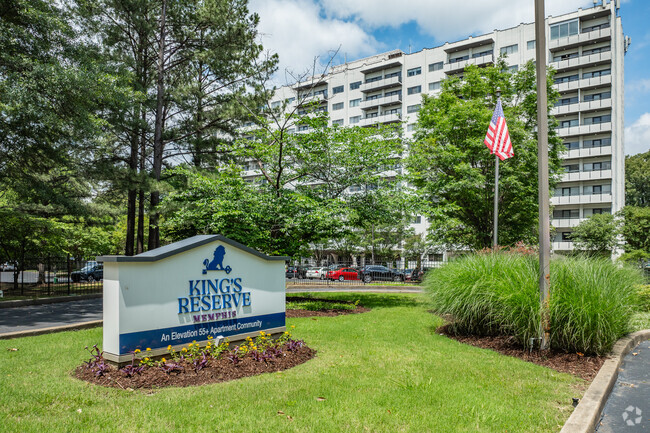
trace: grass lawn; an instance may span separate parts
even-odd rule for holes
[[[71,371],[88,357],[83,348],[102,341],[101,328],[3,341],[0,345],[0,431],[23,432],[92,431],[151,432],[164,431],[202,432],[498,432],[558,432],[571,411],[571,397],[581,396],[585,382],[575,377],[489,351],[463,345],[435,333],[435,328],[441,321],[427,312],[428,307],[422,295],[331,293],[321,295],[356,302],[373,309],[370,313],[329,317],[288,319],[288,325],[296,325],[293,334],[318,351],[316,358],[291,370],[207,386],[140,391],[101,388],[72,378]]]

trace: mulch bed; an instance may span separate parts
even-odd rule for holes
[[[305,345],[293,352],[283,351],[283,356],[265,361],[256,361],[249,356],[245,357],[236,365],[227,358],[211,360],[207,366],[197,372],[192,364],[183,360],[180,364],[184,370],[167,373],[156,367],[148,368],[140,373],[129,377],[123,372],[110,365],[108,372],[98,378],[91,370],[80,365],[73,374],[78,378],[91,383],[103,386],[125,389],[126,390],[159,388],[172,386],[179,387],[194,386],[212,383],[224,382],[265,373],[278,372],[294,367],[311,359],[316,355],[316,351]]]
[[[517,344],[515,340],[511,337],[505,336],[488,336],[456,335],[450,331],[449,323],[437,329],[438,333],[445,335],[462,343],[471,345],[477,347],[493,350],[505,355],[519,358],[523,360],[554,369],[559,372],[568,373],[579,377],[587,381],[591,381],[594,379],[607,357],[603,356],[585,356],[575,353],[569,353],[553,351],[549,351],[543,354],[537,350],[530,351]]]
[[[323,309],[314,311],[310,310],[292,309],[286,309],[286,318],[292,318],[317,317],[330,317],[343,315],[364,313],[370,311],[372,309],[357,305],[355,309]],[[290,302],[311,301],[315,301],[334,304],[346,304],[353,305],[353,302],[327,299],[302,297],[291,297],[286,300]]]

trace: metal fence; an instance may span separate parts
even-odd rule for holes
[[[18,262],[8,262],[8,266],[3,266],[0,276],[0,289],[4,298],[38,297],[102,293],[103,285],[103,266],[92,260],[75,259],[68,257],[42,257],[38,258],[27,258]]]
[[[393,262],[378,262],[374,265],[360,266],[356,263],[338,263],[325,266],[293,265],[286,268],[286,289],[306,287],[365,286],[412,286],[419,285],[425,274],[443,265],[442,261],[420,261],[422,262],[404,263],[399,267]]]

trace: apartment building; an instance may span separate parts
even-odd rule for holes
[[[555,85],[561,96],[552,111],[559,123],[558,131],[566,147],[564,162],[565,172],[551,199],[553,208],[552,223],[556,230],[552,245],[554,251],[572,250],[571,230],[582,220],[596,213],[614,213],[624,206],[623,83],[624,55],[630,43],[629,38],[624,37],[619,12],[619,1],[596,0],[593,7],[546,19],[547,64],[556,69]],[[409,54],[397,50],[335,66],[323,77],[276,90],[273,104],[317,102],[322,110],[328,110],[332,124],[367,126],[382,123],[404,122],[405,136],[412,136],[423,93],[433,94],[440,89],[440,82],[453,75],[461,74],[467,65],[485,66],[493,63],[499,55],[506,54],[509,68],[515,70],[530,60],[535,60],[535,35],[533,23],[528,23]],[[417,217],[414,227],[420,234],[426,230],[426,219]]]

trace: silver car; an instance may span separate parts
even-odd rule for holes
[[[325,279],[327,274],[327,270],[329,270],[325,267],[311,267],[313,268],[309,268],[306,272],[306,278],[311,279]]]

